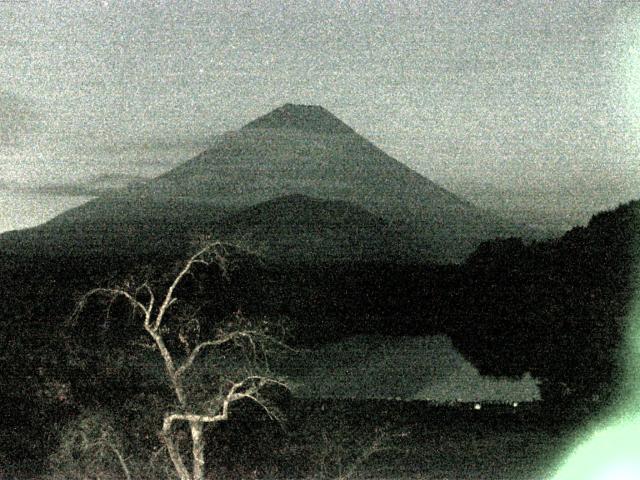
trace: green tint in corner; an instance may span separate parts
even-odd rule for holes
[[[578,440],[577,445],[561,463],[551,480],[640,480],[640,292],[636,290],[635,299],[628,315],[628,326],[624,356],[625,380],[621,390],[619,404],[613,406],[612,414]]]

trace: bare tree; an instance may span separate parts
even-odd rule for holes
[[[126,480],[132,480],[132,475],[124,451],[124,444],[121,433],[114,428],[112,415],[104,411],[85,411],[73,422],[64,429],[61,436],[61,442],[58,450],[50,459],[55,468],[53,478],[79,479],[94,478],[100,479],[103,475],[108,476],[114,461],[119,469]]]
[[[252,368],[242,369],[239,378],[224,378],[216,391],[212,392],[205,398],[189,389],[187,379],[194,372],[197,361],[205,354],[236,346],[253,360],[252,366],[257,367],[255,359],[265,359],[268,345],[284,345],[268,332],[264,325],[252,326],[239,311],[235,314],[235,322],[217,329],[216,334],[202,341],[196,333],[200,330],[200,321],[193,309],[182,308],[182,314],[172,312],[178,303],[177,290],[186,277],[192,274],[196,265],[217,266],[226,278],[228,269],[228,248],[218,241],[208,244],[188,259],[160,296],[147,280],[139,286],[130,285],[120,288],[96,288],[85,294],[79,303],[74,318],[78,317],[88,299],[94,296],[106,296],[111,302],[123,297],[128,303],[134,315],[142,320],[145,331],[153,342],[149,346],[161,355],[165,374],[177,402],[175,409],[165,412],[160,436],[180,480],[203,480],[205,475],[205,439],[203,432],[205,425],[226,421],[229,417],[230,409],[234,403],[244,400],[255,402],[272,418],[278,420],[278,412],[261,393],[267,385],[278,385],[286,388],[284,381],[268,374],[251,372]],[[188,426],[191,446],[190,450],[191,461],[187,462],[175,438],[176,426],[181,424]],[[177,354],[166,338],[172,331],[176,338],[175,343],[183,345],[183,353]],[[173,321],[180,321],[183,327],[178,329],[167,326]],[[227,373],[220,372],[223,378]]]

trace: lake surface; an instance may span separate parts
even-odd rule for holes
[[[393,337],[378,335],[359,335],[348,339],[314,348],[309,348],[274,361],[272,368],[291,382],[293,394],[301,398],[387,399],[432,401],[438,403],[461,402],[491,402],[508,403],[540,400],[538,381],[526,373],[521,379],[494,378],[480,375],[479,371],[457,351],[448,337],[441,335],[422,337]]]
[[[86,203],[92,197],[78,196],[66,196],[32,193],[18,193],[14,192],[0,191],[0,233],[12,230],[34,227],[47,221],[67,210]]]

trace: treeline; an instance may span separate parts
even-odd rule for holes
[[[460,322],[450,330],[455,344],[483,373],[500,374],[519,374],[525,369],[544,381],[544,393],[549,399],[565,393],[580,398],[605,398],[618,390],[617,382],[623,379],[620,361],[629,308],[637,285],[634,274],[640,260],[640,202],[636,201],[621,206],[615,210],[595,215],[586,227],[575,228],[557,240],[526,245],[517,239],[499,240],[482,244],[461,268],[460,303],[464,308],[458,317]]]

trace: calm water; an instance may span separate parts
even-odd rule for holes
[[[298,352],[284,358],[281,365],[273,364],[276,371],[291,380],[294,394],[303,398],[365,398],[415,400],[428,400],[439,403],[456,402],[518,402],[540,400],[538,381],[527,374],[520,379],[501,379],[484,376],[457,351],[448,337],[441,335],[426,337],[391,337],[379,335],[360,335],[338,342]]]
[[[0,233],[11,230],[26,228],[35,226],[45,222],[66,210],[80,205],[88,201],[91,197],[49,195],[43,194],[6,192],[0,191]]]

